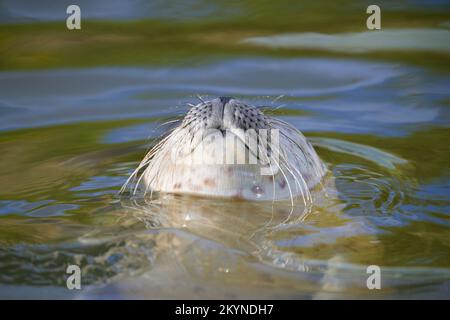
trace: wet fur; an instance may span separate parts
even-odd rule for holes
[[[319,184],[327,169],[317,155],[313,147],[295,127],[281,120],[266,115],[258,108],[231,98],[219,98],[208,101],[203,101],[191,109],[180,123],[150,150],[122,188],[122,192],[129,187],[134,195],[138,192],[151,195],[155,191],[161,192],[237,198],[249,200],[290,200],[292,204],[299,198],[305,205],[312,204],[310,189]],[[278,169],[277,174],[269,176],[259,175],[260,165],[238,164],[229,165],[225,164],[196,166],[183,161],[183,157],[194,155],[200,143],[207,152],[214,153],[215,141],[208,145],[204,136],[205,129],[235,130],[239,136],[239,130],[254,129],[260,139],[260,129],[279,129],[279,148],[272,148],[271,153],[278,156],[279,161],[275,163]],[[170,156],[174,149],[179,153],[180,162],[173,163]],[[260,155],[266,157],[267,152],[258,145]],[[243,149],[248,146],[243,142],[240,147]]]

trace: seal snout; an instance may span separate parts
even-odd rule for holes
[[[219,100],[222,104],[224,107],[230,100],[234,99],[234,97],[230,97],[224,96],[226,97],[220,97],[218,98]]]
[[[252,129],[261,129],[267,127],[267,118],[258,108],[244,103],[232,97],[224,96],[200,104],[194,107],[189,111],[184,120],[185,126],[195,131],[200,128],[204,130],[209,129],[217,129],[223,131],[230,129],[241,129],[245,130]]]

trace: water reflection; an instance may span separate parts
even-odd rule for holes
[[[346,52],[356,52],[358,53],[371,51],[404,50],[417,50],[442,52],[446,53],[450,52],[450,31],[443,29],[383,29],[383,32],[376,32],[368,31],[356,33],[334,34],[307,33],[297,34],[286,34],[264,37],[256,37],[245,39],[243,43],[280,48],[293,48],[322,49],[331,51]]]

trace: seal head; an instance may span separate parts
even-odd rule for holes
[[[318,157],[313,147],[297,129],[284,121],[265,115],[259,108],[244,103],[231,97],[222,97],[208,101],[204,101],[191,108],[179,125],[155,146],[146,156],[127,182],[127,184],[134,179],[136,187],[143,186],[145,192],[163,192],[239,198],[251,200],[273,200],[292,199],[301,196],[304,200],[308,198],[309,190],[320,182],[326,171],[326,167]]]

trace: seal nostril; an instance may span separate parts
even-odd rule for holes
[[[219,97],[220,102],[224,105],[228,103],[231,99],[235,99],[232,97]]]

